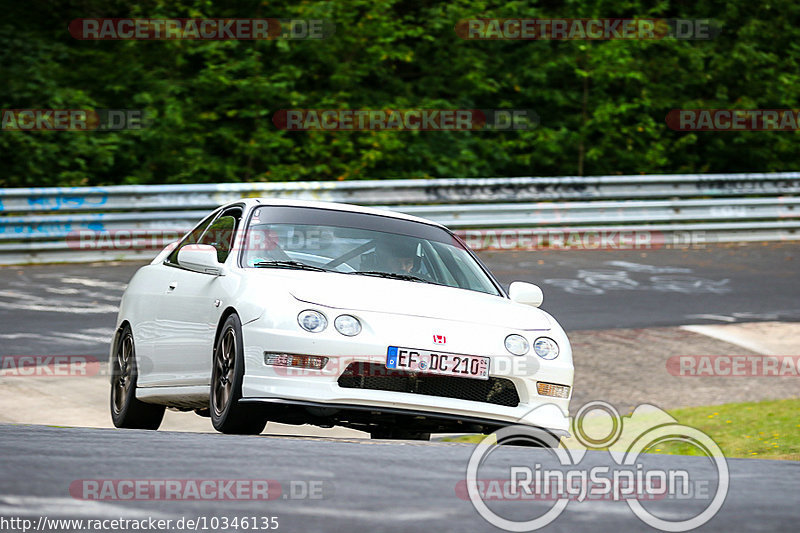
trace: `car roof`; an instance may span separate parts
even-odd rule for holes
[[[268,198],[249,198],[228,203],[231,205],[245,203],[248,207],[269,206],[279,206],[302,207],[333,210],[366,214],[393,218],[412,221],[432,225],[447,229],[442,224],[426,219],[386,209],[368,207],[351,204],[332,202],[303,200]]]

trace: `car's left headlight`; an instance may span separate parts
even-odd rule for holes
[[[357,318],[350,315],[340,315],[335,319],[334,324],[335,329],[341,334],[347,336],[356,336],[361,332],[362,328],[360,322]]]
[[[554,340],[547,337],[540,337],[535,340],[533,347],[536,354],[543,359],[548,360],[555,359],[559,354],[559,349],[558,344]]]
[[[523,336],[516,334],[511,334],[506,337],[505,342],[505,347],[511,354],[519,356],[525,355],[529,350],[530,347],[528,341]]]

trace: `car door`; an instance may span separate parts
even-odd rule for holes
[[[148,300],[142,304],[149,308],[146,314],[153,318],[147,321],[147,327],[140,327],[142,330],[137,338],[137,342],[143,342],[143,351],[147,357],[146,364],[140,365],[138,383],[142,387],[167,385],[174,380],[180,369],[175,366],[176,361],[163,347],[171,343],[176,334],[172,318],[164,313],[163,308],[167,296],[170,291],[170,285],[177,284],[176,273],[178,268],[177,257],[179,250],[184,247],[198,242],[210,224],[219,216],[220,212],[216,211],[203,220],[183,238],[170,254],[148,279],[148,286],[143,293]]]
[[[159,321],[165,332],[155,349],[165,383],[172,386],[195,385],[207,385],[210,381],[213,347],[222,292],[221,279],[217,276],[185,269],[177,263],[177,255],[161,300],[158,311]],[[211,245],[217,249],[219,263],[223,265],[230,253],[234,235],[242,216],[242,208],[236,207],[225,210],[208,226],[196,243]]]
[[[165,378],[165,369],[161,363],[157,353],[157,348],[169,334],[170,329],[160,322],[159,307],[165,293],[165,288],[173,278],[174,269],[163,264],[149,265],[133,279],[135,286],[129,286],[131,297],[135,299],[135,310],[132,314],[137,318],[131,321],[136,345],[137,367],[138,376],[136,384],[140,387],[158,386],[164,384]]]

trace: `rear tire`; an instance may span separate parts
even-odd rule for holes
[[[260,434],[265,428],[267,421],[265,416],[259,412],[259,408],[240,404],[242,383],[244,374],[244,357],[243,340],[240,318],[234,313],[227,317],[222,327],[214,350],[209,410],[213,426],[217,431],[228,434],[246,434],[253,435]]]
[[[111,384],[110,407],[113,424],[119,428],[157,430],[163,419],[165,406],[145,403],[137,399],[135,394],[138,375],[134,341],[130,325],[125,325],[118,335],[115,348],[115,354],[110,363],[111,367]]]

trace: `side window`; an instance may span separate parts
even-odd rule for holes
[[[230,253],[232,246],[236,228],[238,224],[238,219],[241,215],[241,211],[234,212],[229,211],[224,213],[209,226],[198,244],[205,244],[213,246],[217,251],[217,259],[219,263],[224,263]]]
[[[216,216],[218,212],[214,212],[199,224],[189,233],[185,237],[166,259],[166,262],[174,265],[178,265],[177,256],[181,248],[187,245],[198,243],[199,240],[208,226]]]

